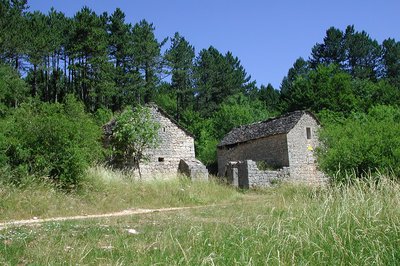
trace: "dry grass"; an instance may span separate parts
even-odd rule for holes
[[[286,184],[270,189],[240,193],[219,184],[190,183],[178,181],[150,188],[143,184],[147,191],[159,191],[160,197],[170,197],[164,201],[175,203],[181,202],[199,204],[212,201],[224,202],[230,198],[229,202],[234,203],[203,208],[179,210],[174,212],[145,214],[114,218],[47,223],[37,227],[10,228],[0,232],[0,264],[10,265],[21,264],[39,264],[144,265],[322,265],[398,265],[400,260],[400,185],[387,179],[377,184],[372,182],[359,182],[352,186],[317,188]],[[202,203],[197,200],[193,203],[188,195],[181,195],[183,200],[176,202],[176,195],[162,191],[164,186],[171,186],[169,192],[184,189],[190,190],[190,194],[198,192],[197,199],[203,199]],[[215,190],[229,196],[211,200],[209,195]],[[143,197],[156,195],[152,192],[144,195]],[[156,205],[165,203],[154,201]],[[153,202],[153,198],[146,201]]]
[[[177,177],[167,180],[158,180],[142,181],[134,180],[125,174],[98,166],[89,170],[87,176],[82,185],[77,191],[70,193],[64,193],[47,184],[33,181],[18,188],[6,185],[0,187],[0,222],[19,219],[29,219],[33,217],[45,218],[50,217],[93,214],[119,211],[132,208],[153,208],[183,206],[192,206],[234,201],[241,197],[240,193],[228,187],[220,185],[216,182],[193,182],[183,177]]]

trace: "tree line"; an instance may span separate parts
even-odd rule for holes
[[[155,37],[155,25],[145,20],[132,24],[127,22],[124,12],[118,8],[111,14],[106,13],[98,14],[86,6],[70,17],[52,8],[46,15],[38,11],[30,11],[26,0],[0,0],[0,116],[3,122],[18,114],[16,110],[29,104],[37,107],[35,102],[62,105],[72,101],[70,94],[79,101],[72,106],[82,104],[98,125],[106,123],[114,113],[120,112],[127,106],[136,106],[154,101],[169,113],[181,124],[195,135],[197,156],[208,165],[216,164],[216,145],[227,132],[236,126],[261,120],[293,110],[306,109],[316,113],[324,124],[339,123],[366,114],[377,105],[390,106],[397,109],[400,102],[400,43],[390,37],[379,44],[364,31],[357,31],[353,25],[343,30],[332,27],[328,29],[322,42],[314,44],[308,59],[298,58],[288,72],[278,89],[269,84],[257,86],[238,58],[230,52],[222,53],[214,46],[196,52],[195,47],[183,36],[178,33],[160,40]]]
[[[85,6],[72,17],[67,17],[61,12],[51,9],[47,15],[38,11],[30,12],[26,0],[1,1],[1,28],[0,59],[5,63],[11,66],[23,76],[29,87],[29,94],[46,102],[61,102],[67,94],[73,93],[84,103],[88,111],[94,112],[100,108],[106,108],[115,111],[121,110],[125,105],[148,103],[157,99],[157,94],[168,85],[167,90],[172,91],[176,94],[176,116],[179,117],[181,111],[192,105],[204,113],[215,110],[217,106],[225,97],[248,89],[252,84],[240,61],[229,52],[223,56],[214,46],[200,51],[196,58],[194,47],[183,37],[177,33],[171,38],[158,41],[154,34],[155,28],[153,24],[143,20],[133,25],[126,22],[125,14],[118,8],[111,14],[104,13],[99,15]],[[207,102],[207,111],[199,107]],[[164,47],[169,39],[172,45],[168,48]],[[164,81],[167,76],[171,77],[170,83]]]
[[[345,113],[356,111],[367,111],[373,104],[382,104],[395,105],[399,104],[400,74],[400,43],[391,38],[385,40],[380,44],[369,36],[365,31],[357,32],[353,26],[349,26],[343,31],[332,27],[328,29],[322,43],[317,43],[312,49],[311,55],[307,61],[302,58],[298,58],[283,80],[280,90],[282,100],[285,102],[285,109],[291,110],[298,109],[310,109],[316,112],[323,110],[330,110]]]

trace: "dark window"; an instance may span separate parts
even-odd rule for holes
[[[166,128],[164,126],[162,129],[163,132],[166,132]]]
[[[307,139],[311,139],[311,128],[307,127],[306,130],[306,135]]]
[[[158,162],[164,162],[164,158],[163,157],[159,157],[158,160]]]

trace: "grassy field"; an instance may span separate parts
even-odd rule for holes
[[[203,205],[226,202],[233,202],[239,198],[241,194],[226,186],[222,186],[215,182],[191,182],[184,178],[177,178],[173,180],[162,180],[145,182],[135,181],[119,172],[113,172],[102,167],[98,167],[90,169],[80,189],[72,193],[64,193],[42,182],[30,182],[19,188],[0,185],[0,222],[18,219],[29,219],[33,217],[45,218],[49,217],[92,214],[119,211],[131,208],[153,208]]]
[[[129,182],[119,178],[102,179],[99,169],[91,173],[96,189],[92,190],[95,195],[89,196],[89,190],[72,195],[59,194],[42,187],[42,193],[48,191],[50,199],[61,197],[57,202],[44,204],[42,212],[44,216],[71,214],[79,214],[83,209],[88,212],[138,207],[203,206],[195,208],[175,211],[79,221],[51,222],[33,226],[6,228],[0,232],[0,264],[11,265],[24,264],[49,265],[71,264],[90,265],[301,265],[399,265],[400,258],[400,185],[387,180],[377,185],[370,183],[360,183],[351,187],[333,188],[315,188],[285,184],[269,189],[243,192],[215,183],[190,182],[181,180],[141,183]],[[13,194],[22,193],[16,190],[7,193],[6,206],[0,205],[10,218],[25,217],[23,203],[13,210],[18,214],[14,216],[7,206],[13,202]],[[113,195],[114,188],[110,187],[110,182],[116,187],[124,184],[124,193],[129,192],[136,195],[107,196],[106,192]],[[122,206],[109,206],[99,201],[101,195]],[[51,210],[66,207],[70,203],[61,201],[71,201],[76,210]],[[31,193],[29,197],[32,201],[38,194]],[[2,211],[1,220],[5,220]]]

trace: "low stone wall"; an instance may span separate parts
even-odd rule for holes
[[[289,167],[284,167],[280,169],[276,170],[259,170],[255,161],[248,160],[244,162],[247,166],[248,180],[248,187],[265,187],[270,186],[273,182],[280,181],[281,181],[288,178],[289,176]]]
[[[202,180],[207,181],[208,179],[208,171],[207,169],[199,160],[195,159],[181,159],[179,165],[179,172],[189,177],[193,180]]]
[[[285,167],[289,166],[288,155],[287,143],[285,134],[280,134],[259,139],[237,144],[236,146],[228,147],[226,146],[217,148],[218,168],[218,175],[222,177],[224,176],[224,168],[227,163],[231,161],[242,161],[246,160],[261,161],[261,160],[266,162],[270,165]]]
[[[230,162],[226,164],[226,173],[227,181],[234,186],[242,188],[262,187],[266,187],[271,186],[273,182],[284,180],[289,178],[289,167],[284,167],[280,169],[274,171],[270,170],[259,170],[255,161],[249,160],[244,161]]]

